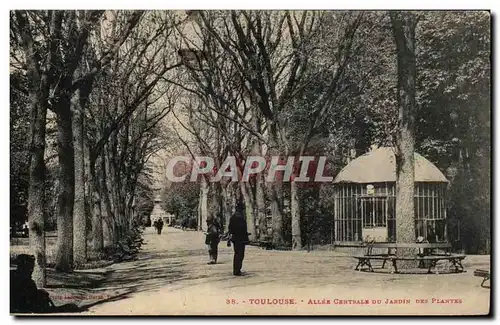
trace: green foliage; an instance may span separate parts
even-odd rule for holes
[[[489,148],[490,116],[490,15],[485,12],[429,12],[424,17],[419,26],[417,45],[418,51],[417,59],[418,73],[418,101],[420,105],[417,117],[417,143],[423,153],[442,168],[447,168],[457,161],[460,149],[468,148],[471,152]]]
[[[188,181],[176,183],[170,183],[169,186],[164,189],[162,193],[162,206],[164,210],[176,216],[177,223],[185,227],[193,228],[193,220],[196,224],[197,217],[200,187],[199,183],[191,182]],[[195,223],[194,227],[196,227]]]
[[[27,91],[27,83],[26,76],[19,72],[10,73],[10,184],[10,223],[22,223],[27,220],[27,206],[29,182],[29,166],[31,157],[30,152],[30,113],[27,109],[28,104]],[[57,184],[55,180],[57,173],[57,167],[52,164],[47,164],[46,168],[45,187],[45,229],[48,231],[55,229],[56,223],[54,213],[56,206],[56,198],[53,193],[57,193]],[[53,135],[47,134],[48,139]],[[48,150],[48,154],[52,153]]]
[[[417,46],[418,50],[417,62],[418,70],[418,100],[420,105],[417,116],[417,150],[428,158],[446,173],[451,182],[448,200],[448,217],[450,229],[450,236],[452,240],[460,239],[463,248],[472,253],[489,252],[490,216],[490,163],[491,155],[490,132],[491,128],[490,111],[490,17],[489,12],[428,12],[419,25]]]
[[[10,189],[11,193],[10,198],[11,223],[21,223],[26,220],[29,179],[29,162],[30,158],[29,149],[29,132],[30,120],[29,111],[26,109],[28,101],[27,94],[27,82],[25,74],[17,73],[10,73],[10,99],[11,103],[10,116]]]
[[[315,187],[303,189],[299,192],[302,204],[301,209],[302,207],[301,215],[302,213],[301,225],[303,246],[312,249],[314,245],[326,245],[330,244],[332,239],[333,215],[333,207],[330,196],[325,195],[331,187],[331,186],[326,185],[321,187]]]
[[[139,179],[135,195],[135,209],[136,213],[140,218],[144,216],[150,216],[152,211],[154,207],[154,192],[151,186],[147,180],[143,179]]]
[[[132,229],[127,232],[123,237],[115,246],[110,246],[106,248],[106,253],[107,257],[115,262],[122,262],[135,260],[137,259],[137,255],[144,244],[143,235],[144,228],[140,226],[135,225]]]

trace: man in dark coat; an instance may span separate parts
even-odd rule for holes
[[[245,246],[249,241],[247,226],[242,209],[240,208],[230,219],[229,223],[228,230],[230,236],[230,240],[233,244],[234,253],[233,264],[233,275],[238,276],[242,276],[241,270],[245,252]]]
[[[159,218],[158,221],[158,225],[157,223],[158,229],[157,227],[158,234],[161,234],[164,224],[163,220],[161,219],[163,218]]]
[[[218,255],[218,245],[220,241],[220,227],[216,219],[212,218],[207,220],[207,233],[205,243],[208,247],[210,260],[207,264],[216,264]]]

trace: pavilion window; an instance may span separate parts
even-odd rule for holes
[[[363,219],[363,225],[365,228],[374,227],[387,227],[387,220],[386,209],[387,201],[386,197],[361,197],[361,212]]]
[[[415,227],[416,237],[422,237],[429,242],[444,241],[446,240],[446,233],[444,197],[444,189],[442,184],[436,183],[417,183],[415,187]]]

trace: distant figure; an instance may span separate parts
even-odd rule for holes
[[[22,226],[22,236],[25,237],[29,237],[29,224],[27,220]]]
[[[205,243],[208,247],[210,262],[209,260],[208,264],[216,264],[218,255],[218,247],[220,240],[220,228],[219,224],[215,218],[207,219],[207,231]]]
[[[74,304],[67,304],[62,306],[56,307],[49,297],[49,293],[42,289],[38,289],[35,283],[31,277],[34,269],[35,258],[31,255],[23,254],[17,255],[17,270],[11,271],[10,278],[10,307],[11,313],[39,313],[62,312],[66,312],[79,311],[79,307]]]
[[[155,226],[157,230],[158,235],[159,234],[161,234],[163,226],[164,226],[164,223],[162,219],[160,218],[158,218],[156,222],[155,220],[156,226]]]
[[[159,221],[160,235],[162,231],[162,230],[164,226],[164,222],[162,218],[161,217]]]
[[[233,244],[234,253],[233,264],[233,275],[238,276],[242,276],[241,270],[245,252],[245,246],[249,241],[246,222],[242,212],[243,209],[240,208],[230,219],[229,223],[228,230],[230,236],[230,240]]]

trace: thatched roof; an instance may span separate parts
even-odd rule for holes
[[[353,160],[345,167],[341,170],[334,180],[334,183],[348,182],[361,183],[390,182],[395,182],[396,178],[396,171],[395,156],[393,148],[386,147],[376,149]],[[415,152],[415,182],[449,182],[438,168],[424,157]]]

